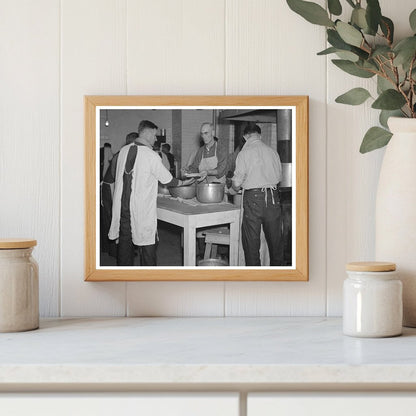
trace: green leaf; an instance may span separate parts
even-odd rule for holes
[[[372,52],[371,57],[383,56],[389,59],[389,53],[392,53],[392,49],[390,47],[386,46],[377,46]]]
[[[357,64],[347,60],[332,60],[333,63],[338,67],[344,71],[354,76],[360,77],[363,78],[370,78],[374,76],[375,74],[365,70],[359,67]]]
[[[360,47],[363,41],[363,37],[360,31],[356,29],[351,25],[343,22],[339,20],[336,24],[336,29],[343,41],[347,43],[348,44],[358,47]]]
[[[388,18],[382,15],[380,23],[380,27],[383,33],[386,37],[390,43],[393,43],[394,33],[394,25],[391,19]]]
[[[352,52],[343,50],[337,50],[336,52],[337,56],[343,60],[345,60],[353,62],[358,62],[359,60],[359,56],[358,56]]]
[[[379,127],[371,127],[366,133],[361,144],[360,151],[363,154],[382,147],[386,146],[392,137],[392,133],[386,130]]]
[[[411,28],[415,33],[416,31],[416,9],[412,11],[409,17],[409,21]]]
[[[301,0],[286,0],[288,5],[293,11],[301,16],[306,20],[311,23],[319,25],[332,27],[334,24],[329,18],[327,11],[319,5],[315,3]]]
[[[349,60],[353,62],[357,62],[359,60],[359,56],[358,56],[352,52],[344,50],[342,50],[332,47],[330,47],[316,54],[319,55],[326,55],[334,53],[336,53],[338,57],[345,60]]]
[[[381,94],[382,92],[392,88],[392,83],[385,78],[378,76],[377,77],[377,90],[378,94]]]
[[[375,71],[379,71],[379,67],[378,63],[365,60],[362,63],[362,68],[367,69],[369,69]]]
[[[387,89],[381,93],[377,99],[376,99],[372,105],[372,108],[384,110],[394,110],[399,109],[405,105],[406,101],[403,95],[397,91],[393,89]]]
[[[342,8],[341,4],[339,0],[328,0],[328,8],[330,13],[334,15],[339,16],[342,12]]]
[[[388,128],[387,122],[390,117],[400,117],[402,116],[402,112],[399,110],[382,110],[380,113],[379,119],[380,123],[383,127]]]
[[[351,23],[357,26],[365,31],[365,32],[368,31],[368,26],[366,18],[366,10],[363,8],[359,7],[354,9],[351,15]]]
[[[337,31],[333,29],[328,29],[327,32],[327,39],[330,44],[337,49],[350,51],[354,53],[358,56],[363,59],[368,59],[368,53],[354,46],[348,44],[342,39]]]
[[[329,43],[334,47],[338,49],[343,49],[348,50],[349,46],[344,42],[337,31],[333,29],[327,29],[327,37],[328,43]]]
[[[333,47],[330,47],[326,49],[317,53],[317,55],[325,55],[329,54],[334,53],[339,50]]]
[[[354,2],[351,0],[346,0],[349,5],[354,8],[356,6]]]
[[[376,33],[382,17],[379,2],[378,0],[367,0],[366,18],[369,29],[369,33],[375,35]]]
[[[335,100],[338,103],[346,104],[351,105],[359,105],[363,103],[371,96],[370,94],[366,89],[362,88],[355,88],[337,97]]]
[[[411,62],[416,53],[416,36],[412,36],[402,40],[394,47],[394,51],[396,55],[394,59],[394,64],[398,66],[401,65],[406,72],[408,70]]]

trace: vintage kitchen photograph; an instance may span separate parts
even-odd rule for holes
[[[292,158],[294,146],[294,107],[246,107],[154,108],[140,107],[119,108],[105,107],[97,109],[97,194],[97,253],[98,267],[106,268],[177,267],[292,267],[294,241],[293,237]]]

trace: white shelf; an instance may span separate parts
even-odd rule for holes
[[[396,338],[364,339],[347,337],[342,334],[342,319],[328,318],[103,318],[99,319],[64,319],[42,320],[40,330],[21,333],[0,333],[0,390],[6,391],[11,386],[27,385],[41,388],[56,383],[62,386],[76,383],[93,385],[97,388],[122,388],[127,385],[141,385],[150,388],[210,387],[244,385],[247,389],[285,386],[296,390],[312,386],[331,389],[360,384],[369,388],[412,386],[416,387],[416,329],[404,328],[404,335]]]

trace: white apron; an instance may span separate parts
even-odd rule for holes
[[[203,156],[202,158],[198,168],[199,172],[212,170],[217,169],[218,165],[217,151],[217,147],[218,143],[216,141],[214,145],[215,147],[215,152],[214,156],[205,158]],[[216,182],[225,183],[225,175],[220,178],[218,178],[214,175],[208,175],[206,179],[208,183]]]
[[[132,172],[132,181],[130,203],[131,224],[132,238],[133,243],[138,246],[155,244],[157,225],[157,195],[158,181],[165,184],[172,180],[172,176],[168,170],[164,167],[161,159],[158,154],[151,149],[145,146],[139,146]],[[113,205],[112,220],[109,232],[109,239],[113,240],[119,237],[121,202],[123,187],[123,177],[129,148],[136,144],[131,144],[123,147],[120,151],[117,166],[116,178]],[[141,174],[136,174],[139,166]]]

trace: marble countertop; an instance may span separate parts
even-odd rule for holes
[[[312,385],[356,385],[379,386],[383,384],[397,386],[416,386],[416,329],[405,328],[401,337],[378,339],[364,339],[348,337],[342,334],[342,320],[338,318],[93,318],[87,319],[50,319],[41,321],[40,329],[28,332],[0,334],[0,388],[13,385],[72,384],[168,386],[197,385],[296,386],[300,388]]]

